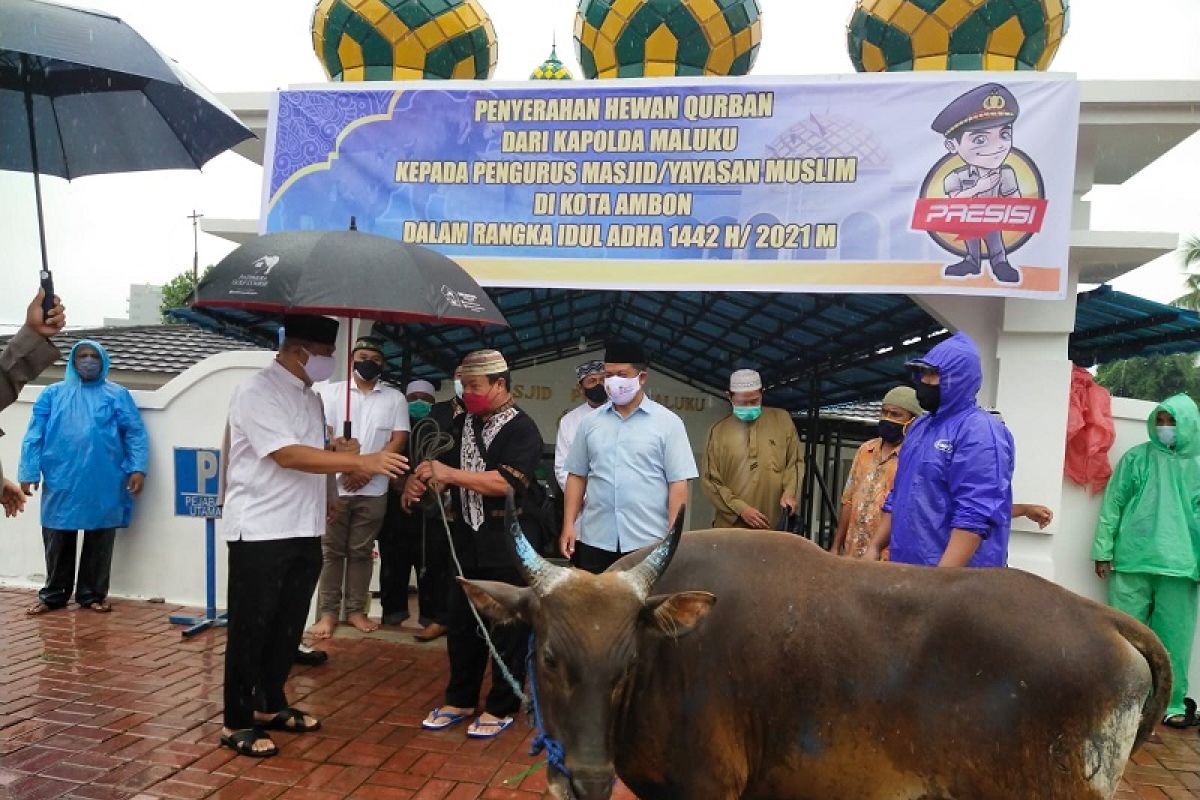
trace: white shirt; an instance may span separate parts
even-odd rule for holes
[[[565,491],[568,474],[566,463],[571,447],[583,418],[595,410],[586,402],[561,417],[558,427],[555,445],[554,467],[555,475],[561,489]]]
[[[263,541],[302,537],[319,537],[324,533],[326,512],[326,477],[280,467],[270,455],[293,444],[325,449],[324,420],[320,400],[311,389],[277,362],[272,363],[235,388],[230,404],[229,427],[230,435],[222,529],[225,540]]]
[[[382,451],[395,431],[410,431],[408,404],[403,393],[378,381],[371,392],[365,393],[355,384],[351,391],[351,409],[352,435],[360,444],[360,453],[367,454]],[[323,402],[326,424],[332,429],[334,437],[341,437],[346,416],[346,381],[323,384],[317,390]],[[388,492],[388,477],[375,475],[359,492],[348,492],[341,485],[341,475],[337,475],[339,496],[382,496]]]

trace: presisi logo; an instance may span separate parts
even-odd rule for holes
[[[926,231],[939,246],[958,257],[968,256],[967,241],[980,239],[997,232],[1001,233],[1006,252],[1012,254],[1043,228],[1048,203],[1041,174],[1033,160],[1021,150],[1013,147],[1003,166],[1011,170],[1020,194],[1013,196],[948,197],[945,190],[946,178],[952,173],[967,174],[966,181],[983,179],[974,177],[959,155],[949,154],[940,159],[928,173],[921,187],[921,196],[917,200],[911,225],[912,229]]]
[[[935,449],[946,454],[952,454],[954,451],[954,446],[952,442],[946,439],[937,440],[934,445]]]

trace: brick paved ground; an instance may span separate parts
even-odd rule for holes
[[[269,760],[252,760],[218,748],[224,634],[212,631],[185,642],[165,618],[176,609],[156,604],[117,601],[110,616],[76,609],[29,618],[22,613],[33,595],[24,591],[0,590],[0,798],[18,800],[78,799],[123,800],[226,798],[240,800],[384,800],[534,799],[546,796],[544,770],[512,782],[534,762],[528,755],[528,727],[514,728],[493,742],[467,741],[461,730],[431,733],[420,730],[419,722],[440,697],[445,666],[444,644],[408,645],[371,638],[338,638],[327,645],[332,661],[323,667],[296,667],[290,690],[306,709],[323,718],[324,730],[309,736],[275,735],[282,754]],[[1136,756],[1117,797],[1132,799],[1200,798],[1200,736],[1166,731]]]

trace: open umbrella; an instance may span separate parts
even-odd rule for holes
[[[397,323],[421,322],[473,325],[508,325],[503,315],[476,282],[457,263],[431,249],[357,231],[297,231],[262,235],[238,247],[212,268],[198,284],[191,303],[194,307],[229,308],[277,313],[310,313]],[[350,438],[350,364],[348,359],[345,435]],[[352,343],[352,331],[347,329],[347,341]]]
[[[93,174],[176,168],[198,169],[216,155],[255,135],[173,60],[166,58],[117,16],[34,0],[1,0],[0,5],[0,169],[33,173],[44,283],[49,281],[40,181],[42,173],[70,179]]]

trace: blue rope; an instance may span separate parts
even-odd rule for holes
[[[536,643],[534,633],[530,633],[527,657],[527,669],[531,707],[536,734],[530,749],[530,755],[537,755],[545,751],[548,765],[570,780],[571,775],[565,764],[565,753],[562,743],[547,734],[544,725],[540,708],[534,664],[535,664]]]

